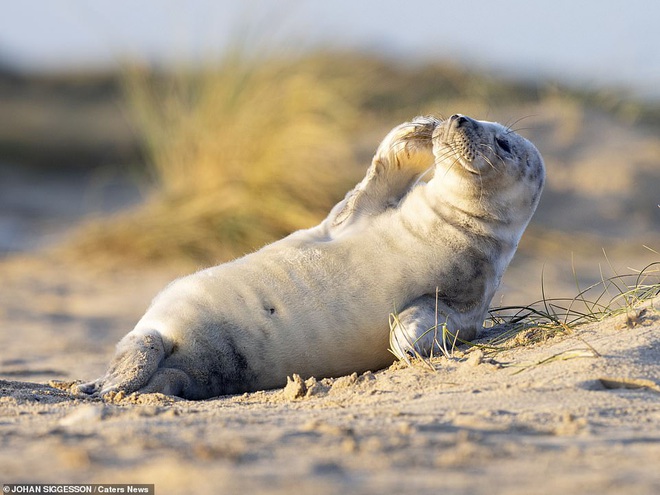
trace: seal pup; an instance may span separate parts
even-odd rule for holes
[[[282,386],[293,372],[304,376],[329,377],[383,368],[391,363],[389,313],[400,310],[400,325],[392,329],[395,355],[433,350],[433,344],[426,346],[421,329],[428,324],[429,297],[436,293],[448,327],[469,339],[480,326],[495,289],[536,206],[543,184],[544,170],[542,158],[533,145],[500,124],[476,121],[458,114],[443,122],[433,118],[419,118],[396,127],[381,143],[364,180],[339,203],[319,226],[296,232],[245,257],[175,280],[158,295],[140,321],[119,343],[108,371],[100,379],[78,386],[82,393],[101,395],[115,391],[161,392],[194,400]],[[431,166],[434,176],[426,183],[417,179]]]

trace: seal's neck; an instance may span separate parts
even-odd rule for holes
[[[491,178],[471,175],[467,172],[458,173],[454,170],[448,170],[438,167],[433,178],[427,185],[426,197],[430,205],[437,211],[452,210],[458,216],[466,219],[477,228],[485,229],[495,236],[500,235],[516,245],[533,214],[536,204],[530,207],[529,192],[525,184],[512,181],[502,177]]]

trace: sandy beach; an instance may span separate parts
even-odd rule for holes
[[[398,363],[386,370],[316,382],[299,380],[284,389],[192,402],[155,394],[120,396],[105,401],[69,394],[71,381],[94,378],[102,372],[118,339],[131,328],[154,293],[174,274],[162,272],[119,272],[101,277],[85,265],[73,267],[47,255],[13,257],[1,263],[0,312],[0,483],[153,483],[157,493],[393,493],[552,494],[561,492],[591,494],[655,494],[660,490],[660,473],[655,465],[660,453],[660,298],[625,314],[540,342],[509,341],[507,350],[491,355],[477,348],[459,350],[452,359],[436,358],[431,367]]]

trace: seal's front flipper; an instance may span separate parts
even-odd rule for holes
[[[411,122],[401,124],[391,130],[379,146],[365,177],[331,213],[328,218],[332,229],[342,229],[365,216],[376,216],[389,208],[396,207],[420,176],[432,167],[434,162],[432,135],[440,121],[432,117],[417,117]]]
[[[474,339],[477,332],[477,326],[467,326],[459,327],[450,316],[446,316],[445,308],[439,308],[434,295],[425,295],[415,300],[402,311],[390,316],[390,349],[398,359],[408,362],[410,357],[430,357],[442,355],[447,349],[451,349],[457,344]]]
[[[122,391],[128,394],[139,390],[147,384],[157,370],[165,355],[165,347],[161,335],[154,330],[146,332],[132,332],[126,335],[119,343],[114,357],[108,370],[103,377],[91,382],[78,386],[78,391],[89,395],[102,396],[110,392],[117,392]]]

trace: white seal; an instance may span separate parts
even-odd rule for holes
[[[116,354],[105,376],[79,387],[81,392],[100,395],[114,391],[158,392],[194,399],[280,387],[294,372],[305,377],[331,377],[383,368],[395,359],[388,348],[401,357],[413,352],[428,356],[436,346],[429,331],[439,317],[448,330],[468,341],[482,325],[491,299],[538,202],[545,177],[542,157],[531,143],[500,124],[478,121],[456,114],[444,122],[426,116],[395,127],[381,143],[364,180],[357,185],[320,225],[291,235],[237,260],[204,270],[172,282],[155,299],[135,328],[118,343]],[[399,316],[390,337],[389,314]],[[423,183],[422,176],[430,168],[433,178]]]

